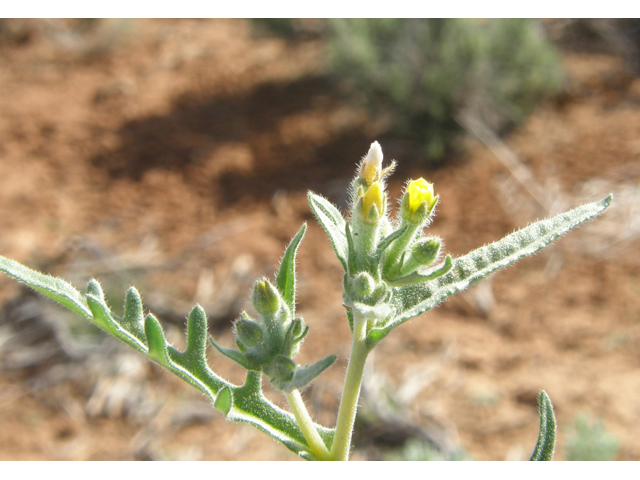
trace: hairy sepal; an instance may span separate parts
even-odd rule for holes
[[[194,307],[187,320],[187,346],[185,351],[179,351],[168,343],[159,321],[151,313],[142,318],[142,304],[137,291],[130,289],[125,300],[124,318],[117,317],[107,305],[102,289],[97,281],[93,280],[88,285],[87,294],[83,295],[71,285],[63,280],[40,273],[5,257],[0,256],[0,271],[87,319],[96,326],[117,338],[196,388],[206,395],[217,409],[230,421],[249,423],[282,443],[293,452],[306,459],[315,459],[309,452],[309,447],[293,416],[270,402],[263,394],[261,384],[261,373],[249,371],[244,385],[238,386],[226,381],[211,370],[206,360],[207,328],[206,313],[198,306]],[[315,425],[324,442],[331,446],[334,430]]]
[[[611,204],[612,194],[601,201],[586,204],[551,218],[536,222],[495,242],[477,249],[464,256],[454,259],[452,268],[448,273],[433,280],[416,285],[397,287],[392,289],[393,294],[391,302],[394,312],[394,318],[385,327],[371,330],[368,335],[368,344],[375,344],[383,338],[394,328],[406,321],[430,310],[452,295],[464,290],[472,284],[498,270],[535,253],[572,229],[602,213]]]

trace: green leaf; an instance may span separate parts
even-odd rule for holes
[[[215,407],[225,413],[228,420],[250,424],[284,444],[290,450],[303,458],[313,459],[306,441],[293,416],[270,402],[262,393],[260,372],[248,372],[245,384],[241,386],[234,385],[215,374],[209,367],[206,360],[207,328],[206,313],[197,305],[189,315],[187,325],[187,348],[183,353],[168,345],[159,321],[151,314],[144,318],[140,296],[134,288],[128,290],[125,300],[125,312],[123,320],[113,314],[106,303],[102,289],[97,281],[93,280],[89,282],[85,296],[65,281],[32,270],[14,261],[0,256],[0,271],[23,283],[89,320],[95,325],[117,338],[202,392],[211,400]],[[324,442],[330,446],[333,440],[334,430],[315,425]]]
[[[345,235],[345,221],[339,210],[327,200],[320,196],[312,192],[308,192],[308,201],[312,212],[327,234],[334,249],[336,255],[342,265],[345,272],[347,272],[348,247]]]
[[[261,366],[247,358],[246,355],[239,351],[234,349],[223,347],[215,342],[212,337],[210,339],[211,344],[222,354],[228,358],[232,360],[244,368],[248,370],[255,371],[261,371]]]
[[[450,255],[447,255],[442,265],[428,274],[424,275],[417,272],[410,273],[404,277],[388,282],[391,286],[401,286],[412,285],[432,280],[442,276],[449,272],[453,267],[453,263]]]
[[[544,390],[540,392],[538,399],[539,404],[540,426],[538,439],[533,453],[529,461],[552,461],[555,452],[556,434],[557,426],[552,404],[547,394]]]
[[[40,273],[10,259],[0,256],[0,270],[9,276],[44,295],[81,316],[88,319],[92,319],[92,314],[85,301],[81,293],[68,283],[61,279]]]
[[[337,358],[336,355],[331,355],[314,363],[297,369],[296,370],[291,381],[287,385],[287,390],[290,391],[304,388],[311,382],[328,368],[334,364]]]
[[[422,284],[393,288],[392,306],[395,310],[395,319],[380,332],[376,334],[378,341],[400,324],[433,308],[452,295],[465,289],[472,284],[498,270],[535,253],[575,227],[599,215],[612,203],[611,195],[600,201],[583,205],[549,219],[538,221],[495,242],[477,249],[464,256],[454,260],[453,267],[449,273],[434,280]]]
[[[302,239],[306,231],[307,226],[305,222],[291,241],[284,253],[276,279],[276,286],[282,295],[290,310],[292,317],[295,313],[295,263],[297,250]]]

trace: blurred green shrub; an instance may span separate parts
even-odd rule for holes
[[[411,439],[405,443],[403,447],[395,450],[385,455],[383,459],[391,461],[462,461],[473,460],[471,457],[467,456],[466,452],[462,449],[456,451],[449,455],[445,455],[436,450],[426,441],[418,439]]]
[[[442,161],[447,153],[453,150],[462,128],[456,120],[461,115],[472,115],[498,132],[521,122],[532,109],[540,96],[558,91],[563,79],[558,53],[542,36],[539,21],[528,19],[502,19],[490,20],[456,19],[335,19],[329,21],[331,66],[336,76],[347,81],[350,93],[354,99],[367,106],[383,123],[383,131],[418,142],[424,148],[427,159],[434,163]]]
[[[582,414],[577,416],[574,422],[573,430],[568,436],[566,443],[566,456],[567,460],[576,461],[610,461],[615,460],[620,448],[619,443],[615,436],[608,432],[600,420],[596,419],[592,424],[586,415]]]

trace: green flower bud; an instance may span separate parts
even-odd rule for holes
[[[284,356],[276,356],[273,360],[265,369],[265,373],[270,377],[270,381],[274,382],[276,387],[279,384],[291,381],[295,372],[296,366],[295,362],[289,358]]]
[[[235,333],[238,339],[245,347],[250,348],[262,341],[263,337],[263,332],[262,327],[255,322],[249,319],[243,311],[243,315],[234,323]]]
[[[411,252],[411,258],[415,260],[420,266],[427,266],[433,263],[438,256],[441,248],[441,243],[439,239],[434,237],[419,240],[413,246]]]
[[[374,279],[369,273],[365,272],[360,272],[354,276],[351,280],[351,290],[353,295],[358,298],[364,298],[369,296],[373,293],[376,286],[376,283]]]
[[[261,279],[256,282],[252,293],[252,304],[255,309],[261,316],[268,317],[274,316],[278,311],[280,307],[280,297],[276,288],[266,279]]]

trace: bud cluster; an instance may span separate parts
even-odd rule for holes
[[[433,279],[446,273],[452,266],[449,256],[440,268],[426,272],[422,271],[434,263],[440,255],[441,243],[437,237],[424,237],[423,230],[433,215],[438,200],[432,184],[421,178],[409,181],[400,201],[400,208],[396,219],[391,222],[388,212],[385,179],[394,169],[395,161],[384,170],[382,166],[383,156],[379,143],[374,142],[365,156],[351,185],[352,197],[350,221],[345,225],[348,247],[348,261],[344,279],[345,305],[351,309],[358,309],[361,317],[374,318],[383,324],[391,314],[390,303],[394,287],[415,284]]]
[[[285,253],[276,282],[277,286],[264,277],[256,282],[252,290],[251,303],[257,315],[254,319],[246,312],[242,312],[240,316],[234,323],[234,332],[238,350],[225,348],[212,341],[215,347],[222,353],[248,370],[263,372],[276,389],[286,392],[302,388],[335,362],[334,354],[309,366],[300,366],[292,359],[298,352],[302,341],[310,330],[301,317],[295,315],[293,292],[295,251],[306,227],[301,230]]]

